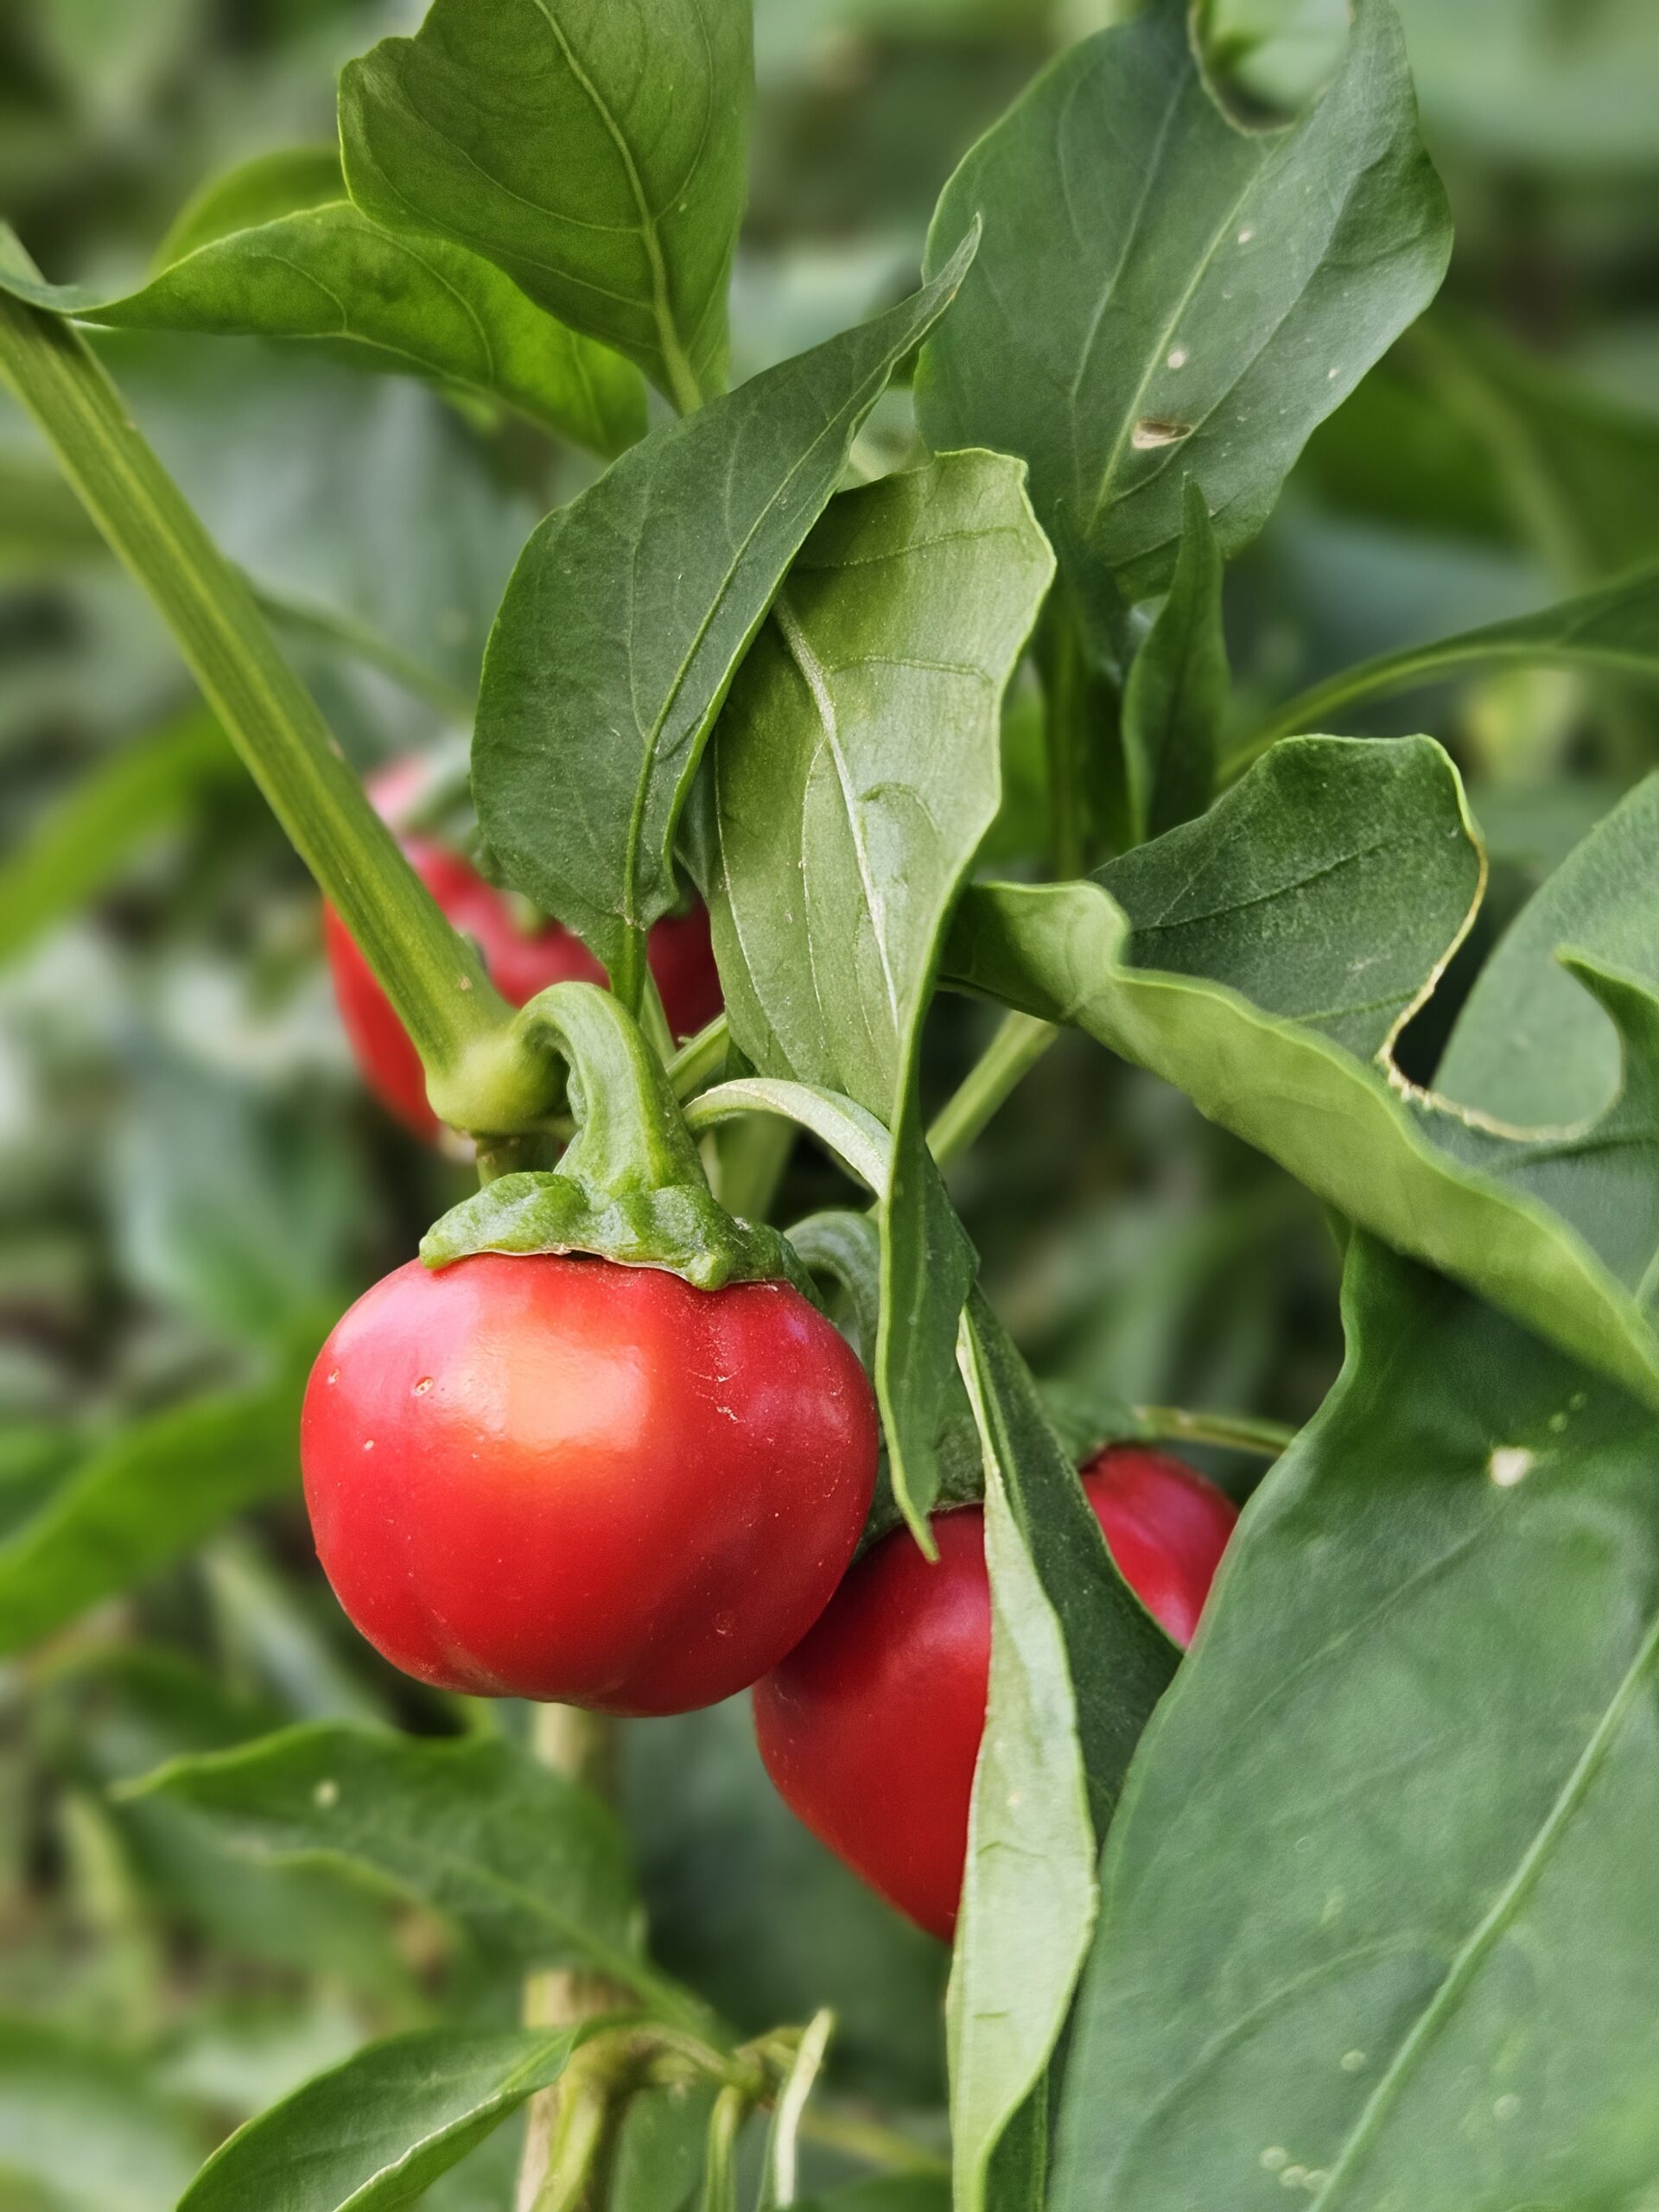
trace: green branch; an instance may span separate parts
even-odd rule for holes
[[[112,549],[157,605],[197,682],[302,859],[354,938],[416,1045],[430,1077],[443,1079],[448,1116],[467,1127],[467,1068],[481,1059],[491,1065],[491,1094],[529,1121],[547,1073],[528,1066],[516,1085],[499,1064],[500,1035],[510,1015],[474,948],[451,929],[337,752],[316,706],[283,659],[242,576],[219,551],[129,416],[116,389],[74,327],[11,296],[0,294],[0,374],[46,434],[68,480]]]

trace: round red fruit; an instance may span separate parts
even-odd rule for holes
[[[509,897],[484,879],[464,858],[423,833],[410,833],[398,839],[408,860],[455,929],[476,942],[495,987],[512,1004],[520,1007],[545,988],[568,979],[604,983],[604,971],[580,939],[556,922],[542,921],[526,929]],[[324,906],[325,942],[338,1007],[355,1057],[368,1088],[403,1123],[422,1137],[435,1138],[442,1127],[428,1103],[425,1076],[418,1054],[370,968],[334,910]],[[690,1036],[720,1013],[722,1002],[706,910],[699,906],[684,915],[664,918],[649,932],[648,960],[676,1037]],[[382,815],[392,820],[417,796],[424,772],[419,762],[402,762],[370,781],[369,795]]]
[[[584,1257],[475,1255],[435,1273],[413,1262],[381,1281],[346,1313],[321,1353],[308,1387],[301,1430],[305,1492],[320,1560],[343,1607],[366,1639],[404,1672],[451,1691],[567,1701],[616,1714],[665,1714],[708,1705],[747,1688],[806,1634],[846,1571],[870,1504],[878,1447],[877,1414],[862,1367],[834,1327],[789,1285],[759,1281],[702,1292],[667,1272]]]
[[[991,1611],[982,1510],[974,1506],[941,1513],[931,1523],[940,1557],[931,1564],[903,1529],[883,1539],[850,1573],[810,1635],[755,1688],[754,1710],[760,1753],[774,1785],[804,1824],[877,1891],[929,1932],[948,1941],[953,1933],[963,1872],[971,1788],[984,1722],[989,1669]],[[1109,1446],[1083,1469],[1083,1485],[1123,1577],[1178,1643],[1189,1643],[1237,1513],[1223,1494],[1174,1458],[1136,1446]]]

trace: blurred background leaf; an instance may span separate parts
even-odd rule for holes
[[[390,1675],[345,1626],[310,1555],[286,1414],[261,1395],[301,1323],[403,1260],[468,1179],[388,1125],[357,1088],[321,974],[314,893],[197,705],[151,613],[99,550],[16,413],[0,407],[0,1585],[45,1637],[0,1666],[0,2012],[21,2024],[0,2042],[0,2207],[160,2212],[227,2129],[370,2038],[440,2021],[513,2025],[517,1980],[423,1911],[327,1871],[255,1864],[180,1805],[108,1793],[170,1758],[234,1749],[287,1724],[390,1721],[435,1740],[483,1726],[522,1736],[519,1710],[467,1711]],[[1659,21],[1648,0],[1402,0],[1427,143],[1452,196],[1459,242],[1444,296],[1317,431],[1259,540],[1227,571],[1224,608],[1235,694],[1223,752],[1346,663],[1541,609],[1659,553]],[[290,347],[131,332],[96,340],[164,458],[256,584],[323,617],[282,637],[356,765],[455,741],[506,575],[533,524],[593,480],[594,461],[525,424]],[[1211,1407],[1300,1423],[1319,1406],[1339,1364],[1336,1248],[1316,1203],[1166,1086],[1073,1034],[1055,1047],[950,1179],[995,1306],[1040,1376],[1092,1402]],[[797,353],[912,290],[938,193],[965,151],[1052,54],[1128,13],[1127,0],[759,0],[751,195],[733,290],[734,375]],[[256,155],[332,140],[339,66],[419,21],[419,0],[5,0],[0,6],[0,208],[54,280],[128,289],[201,185]],[[836,2007],[823,2110],[847,2120],[879,2113],[936,2145],[943,2102],[942,1953],[871,1898],[798,1828],[764,1783],[744,1705],[624,1731],[622,1801],[658,1959],[747,2033]],[[1483,915],[1401,1052],[1425,1080],[1475,972],[1524,899],[1659,759],[1654,696],[1603,676],[1471,669],[1344,710],[1344,732],[1439,736],[1465,774],[1494,872]],[[1211,59],[1258,105],[1283,112],[1328,77],[1344,36],[1344,0],[1213,0]],[[1039,693],[1022,677],[1004,719],[1005,803],[981,856],[999,875],[1029,875],[1047,839]],[[924,1101],[944,1099],[991,1033],[988,1008],[944,999],[924,1036]],[[935,2212],[931,2182],[844,2185],[861,2168],[810,2145],[805,2186],[842,2212]],[[518,2154],[509,2126],[438,2185],[436,2212],[502,2212]],[[677,2212],[688,2190],[669,2125],[660,2160],[636,2145],[617,2183],[626,2212]],[[864,428],[860,459],[882,469],[916,460],[913,402],[900,378]],[[779,1203],[784,1220],[845,1201],[845,1185],[800,1148]],[[191,1442],[240,1403],[244,1448],[194,1484]],[[340,640],[359,625],[434,679],[412,688]],[[161,1441],[120,1512],[100,1520],[98,1469],[142,1467]],[[1211,1451],[1192,1455],[1240,1492],[1261,1463]]]

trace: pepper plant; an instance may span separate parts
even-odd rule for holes
[[[1659,1618],[1659,782],[1651,776],[1659,568],[1595,552],[1554,602],[1314,672],[1296,696],[1232,679],[1223,593],[1310,447],[1338,474],[1352,410],[1388,440],[1388,356],[1434,369],[1408,420],[1429,445],[1498,372],[1429,308],[1453,245],[1391,0],[1357,0],[1319,85],[1293,103],[1219,8],[1154,0],[1060,48],[944,176],[920,264],[838,332],[759,366],[731,279],[747,195],[754,73],[749,0],[442,0],[340,74],[338,145],[264,154],[207,184],[134,289],[54,283],[10,232],[0,239],[0,371],[94,526],[161,612],[213,719],[181,741],[192,762],[231,742],[326,901],[340,1003],[373,1088],[478,1175],[345,1319],[289,1311],[253,1391],[39,1483],[0,1550],[5,1649],[34,1648],[304,1477],[317,1554],[347,1615],[411,1687],[282,1726],[221,1712],[118,1788],[123,1834],[253,1883],[277,1917],[388,1895],[467,1961],[431,2001],[257,2110],[170,2189],[182,2212],[513,2203],[524,2212],[790,2205],[1052,2209],[1640,2207],[1659,2185],[1659,1962],[1649,1899]],[[1039,1382],[963,1217],[993,1122],[1071,1032],[1155,1079],[1317,1204],[1340,1255],[1341,1375],[1306,1423],[1135,1403],[1110,1370]],[[586,455],[517,552],[471,698],[340,614],[261,589],[213,538],[134,421],[88,329],[305,341],[374,376],[420,378],[517,450]],[[632,1716],[694,1712],[753,1688],[765,1763],[785,1800],[860,1878],[950,1945],[947,2136],[839,2090],[832,1990],[789,2017],[742,2019],[657,1942],[616,1803]],[[1484,914],[1490,860],[1458,763],[1433,734],[1376,735],[1370,703],[1456,671],[1568,671],[1618,733],[1618,782],[1501,935]],[[291,657],[302,632],[459,711],[471,745],[366,792]],[[17,2153],[20,2183],[73,2205],[120,2183]],[[1174,1452],[1211,1452],[1243,1514]],[[16,2031],[18,2107],[45,2060]]]

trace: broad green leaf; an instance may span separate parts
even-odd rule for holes
[[[749,382],[683,423],[661,428],[578,499],[546,518],[524,546],[505,596],[485,664],[474,743],[474,785],[483,834],[517,887],[579,933],[613,972],[677,896],[672,855],[677,825],[707,735],[734,674],[801,543],[835,491],[856,431],[897,365],[954,296],[971,247],[940,278],[887,314]]]
[[[1068,2059],[1054,2212],[1268,2212],[1293,2196],[1335,2212],[1513,2212],[1523,2204],[1638,2205],[1659,2169],[1659,1930],[1647,1909],[1659,1770],[1651,1719],[1659,1656],[1659,1526],[1653,1414],[1469,1297],[1361,1237],[1352,1245],[1344,1295],[1350,1357],[1336,1392],[1248,1506],[1195,1646],[1145,1739],[1103,1861],[1102,1917]]]
[[[1654,884],[1655,857],[1659,852],[1659,774],[1639,784],[1550,876],[1521,913],[1477,977],[1435,1073],[1437,1092],[1472,1109],[1521,1127],[1560,1126],[1589,1120],[1606,1111],[1618,1088],[1622,1066],[1618,1039],[1610,1016],[1562,964],[1558,955],[1566,947],[1605,968],[1626,969],[1659,987],[1659,897]]]
[[[943,919],[995,810],[1000,788],[999,704],[1053,569],[1025,495],[1023,466],[1000,454],[957,454],[839,496],[804,544],[731,690],[712,751],[714,929],[734,1037],[758,1070],[846,1092],[890,1126],[904,1085]]]
[[[1223,982],[1268,1013],[1293,1019],[1368,1058],[1385,1052],[1471,921],[1484,882],[1483,858],[1455,767],[1431,739],[1381,742],[1313,738],[1280,746],[1207,816],[1107,865],[1096,877],[1123,911],[1133,933],[1128,956],[1135,967]]]
[[[713,750],[709,892],[732,1034],[757,1068],[849,1093],[893,1130],[892,1184],[884,1213],[882,1312],[875,1366],[896,1494],[919,1530],[938,1481],[932,1452],[973,1261],[923,1144],[914,1060],[945,918],[999,804],[1001,702],[1052,573],[1052,558],[1026,499],[1022,465],[1000,455],[957,454],[839,497],[804,545],[732,690]]]
[[[978,887],[965,899],[947,952],[947,972],[959,982],[1046,1019],[1071,1022],[1185,1090],[1203,1112],[1280,1162],[1349,1220],[1482,1293],[1506,1313],[1659,1406],[1659,1338],[1629,1289],[1565,1220],[1528,1192],[1470,1169],[1436,1141],[1452,1117],[1408,1103],[1387,1058],[1392,1039],[1428,991],[1464,931],[1471,847],[1451,766],[1427,740],[1383,744],[1306,739],[1282,743],[1208,816],[1115,862],[1096,883],[1047,887]],[[1435,837],[1428,814],[1449,810],[1452,817]],[[1255,827],[1238,805],[1255,785]],[[1354,1052],[1374,1051],[1382,1066],[1364,1065]],[[1440,955],[1421,964],[1437,935]]]
[[[581,2037],[580,2030],[480,2031],[447,2027],[404,2035],[372,2046],[318,2076],[238,2130],[213,2157],[179,2202],[182,2212],[389,2212],[414,2204],[429,2183],[453,2166],[533,2094],[556,2082]]]
[[[239,773],[229,746],[213,716],[197,709],[161,728],[131,741],[82,775],[35,824],[0,868],[0,960],[11,957],[50,926],[85,906],[112,881],[129,857],[158,830],[186,814],[200,791]]]
[[[541,1965],[583,1965],[683,2014],[696,2008],[660,1981],[640,1956],[638,1904],[616,1821],[596,1796],[499,1739],[424,1740],[327,1723],[285,1731],[245,1749],[169,1763],[134,1793],[212,1815],[238,1847],[280,1859],[344,1861],[361,1867],[457,1921],[487,1948]]]
[[[1135,837],[1155,836],[1205,811],[1213,793],[1219,736],[1228,702],[1229,670],[1222,618],[1223,562],[1202,487],[1189,476],[1180,546],[1170,591],[1131,667],[1122,707],[1128,788]]]
[[[1281,735],[1319,725],[1338,708],[1357,700],[1408,689],[1459,669],[1479,665],[1600,670],[1659,683],[1659,563],[1654,561],[1589,592],[1542,610],[1378,657],[1344,671],[1276,710],[1268,726],[1234,753],[1227,766],[1234,773]]]
[[[747,190],[746,158],[753,79],[749,0],[435,0],[415,37],[386,39],[341,74],[340,118],[346,174],[353,200],[388,229],[436,233],[489,258],[549,313],[634,360],[683,412],[723,385],[727,356],[727,284]]]
[[[334,197],[197,245],[133,294],[112,298],[80,286],[46,284],[0,243],[0,286],[38,306],[105,326],[315,340],[363,366],[414,373],[479,391],[607,455],[621,451],[645,429],[644,393],[637,377],[620,359],[569,331],[534,305],[493,264],[442,238],[390,233],[376,226],[343,197],[337,181]]]
[[[1359,0],[1341,69],[1315,107],[1282,130],[1245,129],[1229,114],[1205,78],[1190,37],[1186,0],[1154,0],[1137,15],[1065,52],[968,156],[944,191],[930,236],[930,255],[950,250],[976,213],[985,223],[984,245],[954,315],[925,348],[917,381],[921,427],[934,446],[982,443],[1028,459],[1035,506],[1084,599],[1096,601],[1107,578],[1131,600],[1167,586],[1178,556],[1185,478],[1202,482],[1223,552],[1232,554],[1260,529],[1307,436],[1434,294],[1451,246],[1445,198],[1421,146],[1402,35],[1388,0]]]
[[[12,2181],[36,2189],[52,2212],[170,2212],[200,2152],[178,2113],[130,2058],[64,2036],[39,2019],[0,2021],[0,2197]]]
[[[0,1546],[0,1654],[16,1653],[42,1638],[105,1597],[126,1589],[184,1554],[227,1519],[253,1504],[297,1490],[298,1465],[296,1433],[302,1387],[320,1332],[305,1332],[302,1351],[281,1357],[267,1379],[131,1421],[59,1481],[41,1510],[10,1531]]]
[[[1096,1916],[1096,1849],[1073,1673],[1064,1626],[1033,1558],[1012,1492],[1036,1435],[1038,1471],[1060,1456],[1005,1344],[993,1369],[979,1314],[963,1326],[963,1370],[984,1449],[986,1554],[991,1587],[992,1636],[986,1729],[976,1770],[960,1916],[947,2006],[955,2204],[958,2212],[979,2212],[987,2204],[988,2168],[1011,2123],[1040,2082],[1064,2024]],[[1101,1588],[1117,1582],[1096,1531],[1091,1547],[1102,1554]],[[1059,1515],[1046,1528],[1039,1503],[1038,1528],[1059,1537]],[[1120,1586],[1115,1594],[1125,1608],[1133,1603]],[[1004,1386],[1016,1380],[1012,1404]]]

